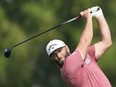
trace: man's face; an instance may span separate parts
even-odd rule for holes
[[[63,65],[65,60],[70,54],[69,48],[67,46],[63,46],[65,47],[62,47],[56,50],[52,53],[50,57],[51,57],[52,60],[56,62],[60,65]]]

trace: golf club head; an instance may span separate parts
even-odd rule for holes
[[[4,52],[5,57],[8,58],[10,57],[11,53],[11,48],[6,48]]]

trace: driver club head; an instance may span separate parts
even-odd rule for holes
[[[10,57],[11,53],[11,48],[6,48],[4,52],[5,57],[8,58]]]

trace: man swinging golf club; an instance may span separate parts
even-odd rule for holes
[[[70,87],[111,87],[111,85],[109,81],[98,65],[97,62],[97,61],[112,44],[111,36],[109,27],[104,16],[101,8],[97,6],[90,8],[84,11],[80,12],[81,16],[86,20],[86,23],[82,33],[80,37],[79,43],[78,44],[76,48],[73,53],[70,53],[70,49],[69,48],[63,41],[55,39],[56,40],[52,40],[47,44],[46,49],[47,53],[51,60],[55,61],[60,67],[59,70],[60,68],[61,75],[63,79],[69,86]],[[93,36],[93,32],[92,17],[94,17],[96,18],[100,29],[101,39],[100,41],[92,45],[91,44]],[[100,10],[95,10],[98,9]]]

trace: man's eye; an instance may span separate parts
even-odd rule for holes
[[[61,47],[58,51],[60,52],[62,49]]]
[[[57,50],[60,52],[61,50],[62,49]]]

